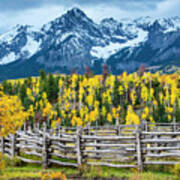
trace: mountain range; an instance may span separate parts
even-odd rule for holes
[[[118,21],[112,18],[103,19],[100,23],[96,23],[91,19],[81,10],[77,8],[73,8],[63,15],[37,29],[32,26],[26,25],[18,25],[11,30],[1,35],[0,36],[0,80],[11,79],[30,76],[35,76],[39,74],[39,70],[43,69],[48,72],[69,74],[73,71],[79,73],[84,73],[86,66],[90,67],[95,74],[102,73],[102,66],[105,62],[112,74],[121,74],[123,71],[132,72],[137,70],[141,64],[144,64],[150,71],[165,70],[171,71],[180,65],[180,18],[178,17],[156,19],[149,17],[142,17],[135,19],[123,19]]]

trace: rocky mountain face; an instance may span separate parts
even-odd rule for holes
[[[154,71],[161,69],[167,66],[180,66],[180,19],[179,17],[159,19],[155,19],[148,17],[143,17],[133,20],[127,19],[123,19],[120,21],[110,18],[104,19],[98,24],[94,22],[89,18],[80,9],[74,8],[55,20],[50,22],[39,29],[35,29],[31,26],[24,26],[18,25],[10,31],[0,36],[0,80],[12,78],[16,78],[35,75],[38,75],[41,68],[46,70],[47,72],[62,73],[69,73],[73,71],[80,73],[84,72],[85,66],[89,66],[95,73],[101,73],[102,65],[105,62],[110,68],[112,73],[117,74],[121,73],[123,71],[134,72],[142,64]]]

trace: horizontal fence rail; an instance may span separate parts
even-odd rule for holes
[[[90,165],[114,167],[115,168],[136,168],[141,172],[146,165],[172,165],[180,163],[180,124],[146,124],[148,123],[139,126],[135,125],[106,126],[102,127],[69,128],[59,127],[56,129],[36,129],[20,130],[14,135],[10,135],[5,138],[0,137],[0,149],[2,153],[7,155],[12,158],[17,157],[22,161],[28,163],[40,164],[45,168],[52,164],[63,166],[77,167],[84,163]]]

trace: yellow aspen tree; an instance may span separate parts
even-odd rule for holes
[[[130,97],[131,97],[132,105],[135,105],[137,97],[135,89],[134,88],[131,92]]]
[[[138,115],[133,111],[133,108],[130,104],[128,107],[126,119],[126,123],[127,125],[136,124],[136,125],[140,124],[140,120]]]
[[[3,95],[1,92],[0,101],[0,136],[3,137],[7,136],[9,134],[14,134],[24,123],[27,118],[28,120],[29,115],[28,112],[25,112],[21,102],[19,98],[16,96],[11,96]]]

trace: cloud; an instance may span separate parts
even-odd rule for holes
[[[1,11],[10,11],[23,10],[36,7],[40,6],[42,4],[43,0],[1,0],[0,3],[0,7]]]
[[[22,13],[17,13],[14,15],[10,12],[11,13],[7,12],[2,14],[0,12],[0,19],[7,19],[4,21],[0,21],[0,33],[4,32],[4,30],[8,31],[18,24],[24,25],[26,24],[30,25],[34,25],[35,27],[39,28],[44,24],[50,21],[66,12],[66,9],[62,6],[48,6],[44,7],[24,10],[24,12]]]
[[[168,0],[164,1],[158,4],[157,9],[157,15],[167,17],[172,16],[170,17],[175,16],[180,16],[180,12],[179,10],[180,4],[180,0]]]
[[[76,5],[85,6],[104,5],[104,4],[112,6],[117,6],[121,9],[136,9],[137,7],[142,9],[155,8],[157,4],[158,3],[166,0],[1,0],[0,3],[0,10],[3,11],[22,11],[27,9],[36,8],[37,8],[48,5],[56,5],[69,6]]]
[[[83,0],[78,0],[79,4],[86,6],[87,4],[90,5],[94,6],[94,4],[99,5],[105,5],[103,4],[110,6],[110,7],[112,6],[120,8],[118,9],[127,10],[143,10],[152,9],[156,8],[157,4],[160,2],[166,1],[164,0],[110,0],[112,1],[108,0],[98,0],[100,1],[94,0],[87,1]]]
[[[89,17],[98,22],[104,18],[109,17],[113,17],[118,20],[127,17],[134,18],[142,16],[152,16],[157,18],[162,17],[168,17],[173,16],[180,15],[179,6],[180,8],[180,0],[0,0],[0,33],[4,32],[11,28],[17,24],[27,24],[34,25],[37,27],[39,27],[53,19],[60,16],[73,7],[78,7],[82,9]]]

